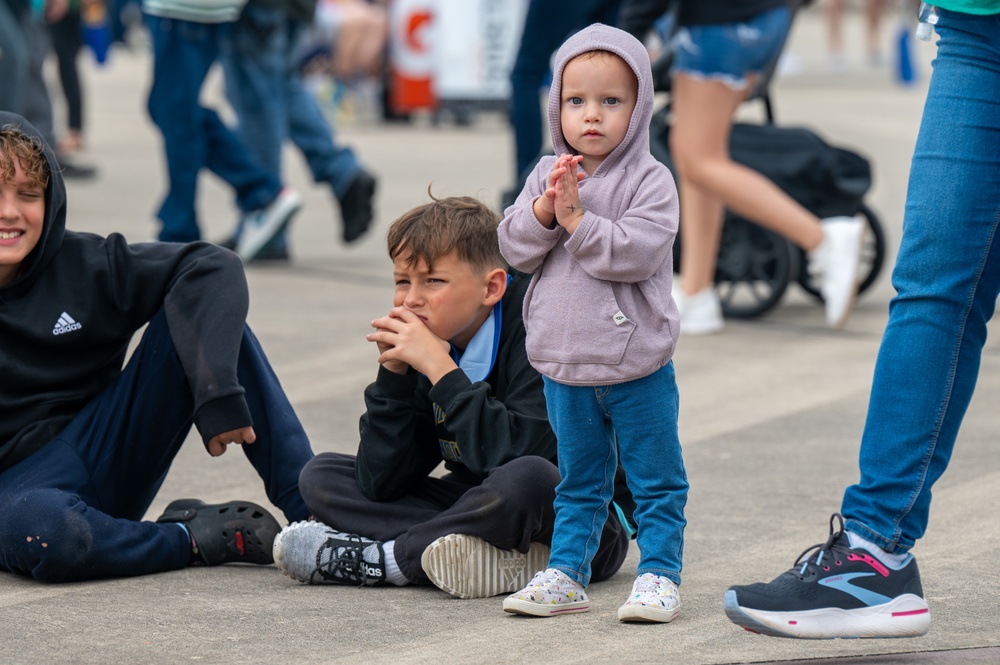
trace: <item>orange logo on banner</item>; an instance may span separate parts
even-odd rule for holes
[[[420,108],[435,108],[438,104],[432,91],[433,65],[433,56],[427,35],[433,24],[433,14],[427,0],[394,0],[389,6],[391,27],[390,87],[389,103],[394,111],[401,113]]]

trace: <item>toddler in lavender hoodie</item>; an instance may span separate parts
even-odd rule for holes
[[[500,250],[513,268],[533,274],[523,307],[528,359],[543,375],[549,420],[557,436],[561,482],[556,489],[556,519],[548,568],[538,573],[526,588],[504,599],[504,611],[543,616],[585,611],[591,606],[585,590],[605,520],[620,519],[612,499],[619,456],[636,503],[637,541],[641,552],[637,581],[618,615],[620,621],[668,622],[678,614],[687,482],[677,432],[678,393],[671,360],[678,333],[678,312],[671,297],[672,247],[678,224],[678,203],[673,177],[649,152],[649,129],[654,100],[649,58],[642,44],[623,31],[597,23],[570,37],[558,51],[547,109],[555,155],[541,159],[499,227]]]

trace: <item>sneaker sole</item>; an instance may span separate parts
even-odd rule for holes
[[[550,551],[549,547],[539,543],[531,543],[527,555],[514,550],[502,550],[477,537],[460,534],[451,534],[438,539],[426,548],[421,557],[421,565],[431,582],[437,587],[455,597],[464,599],[485,598],[517,591],[526,586],[536,572],[546,567]]]
[[[639,605],[623,605],[618,610],[617,616],[619,621],[626,622],[668,623],[678,616],[680,612],[680,604],[671,610],[666,610],[662,608]]]
[[[723,332],[725,327],[724,321],[720,321],[716,322],[696,324],[688,323],[680,323],[680,335],[699,336],[704,336],[716,334]]]
[[[922,636],[929,631],[931,619],[927,604],[924,599],[912,594],[905,594],[881,605],[851,610],[831,608],[794,612],[778,612],[755,610],[739,606],[735,590],[728,590],[725,595],[725,612],[731,621],[749,631],[775,637],[807,639],[864,638],[893,638]]]
[[[589,599],[585,601],[578,601],[569,603],[551,604],[542,604],[515,598],[506,598],[503,602],[503,610],[509,613],[542,617],[549,617],[588,611],[590,607]]]

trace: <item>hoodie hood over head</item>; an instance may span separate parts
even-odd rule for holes
[[[6,129],[12,127],[24,134],[37,140],[42,150],[48,166],[50,178],[45,191],[45,215],[42,232],[37,244],[24,260],[20,274],[8,284],[0,288],[0,301],[18,296],[29,290],[38,277],[59,250],[63,240],[66,224],[67,198],[65,184],[56,157],[37,129],[25,119],[17,114],[0,111],[0,128]]]
[[[654,92],[648,53],[642,43],[624,31],[602,24],[593,24],[570,37],[557,51],[548,102],[548,122],[555,154],[577,154],[564,137],[561,126],[562,73],[569,61],[584,53],[596,51],[610,52],[623,60],[634,73],[637,81],[637,98],[628,129],[623,140],[592,175],[599,176],[615,167],[623,161],[628,161],[635,152],[649,152],[649,128],[652,117]]]
[[[51,173],[44,195],[45,213],[39,241],[23,260],[18,276],[0,289],[0,461],[0,473],[47,445],[89,404],[120,376],[134,334],[161,313],[169,330],[172,348],[186,378],[193,422],[206,442],[215,435],[254,424],[237,375],[237,362],[244,336],[249,296],[242,263],[234,253],[207,243],[130,243],[117,232],[106,237],[67,229],[67,192],[54,154],[34,126],[18,115],[0,112],[0,126],[9,126],[38,141]],[[102,408],[132,408],[128,403],[102,405]],[[179,395],[164,394],[164,399],[177,400]]]

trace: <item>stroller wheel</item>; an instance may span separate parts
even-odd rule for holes
[[[863,293],[874,283],[882,269],[885,260],[886,242],[885,233],[877,216],[866,204],[862,203],[858,213],[865,219],[868,228],[861,254],[859,273],[860,274],[858,293]],[[798,273],[797,282],[810,294],[822,302],[820,290],[807,269],[805,253],[800,249],[800,267]]]
[[[792,246],[786,239],[755,224],[731,214],[727,214],[723,229],[716,269],[715,287],[720,299],[723,314],[728,317],[739,318],[752,318],[760,315],[777,305],[794,275],[798,274],[797,255]]]

